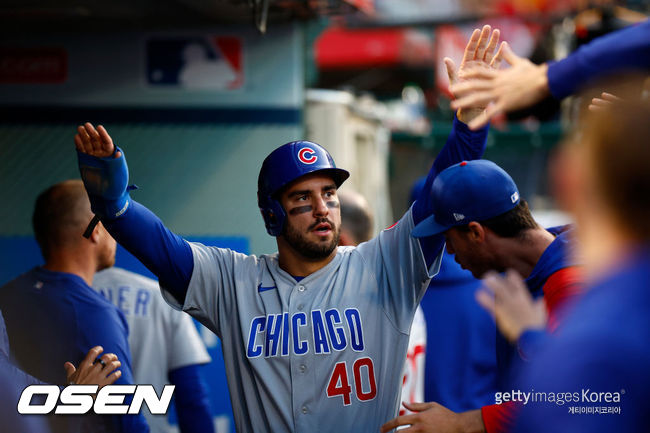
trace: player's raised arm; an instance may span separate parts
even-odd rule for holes
[[[80,173],[90,200],[92,210],[101,221],[112,236],[157,276],[161,284],[168,290],[182,303],[193,269],[193,257],[188,243],[165,227],[158,217],[146,208],[130,198],[128,183],[128,169],[124,153],[117,147],[104,127],[100,125],[96,130],[90,122],[78,127],[74,140],[77,151]]]
[[[488,108],[485,117],[474,119],[469,126],[474,129],[482,127],[493,116],[500,112],[514,110],[527,107],[550,95],[560,100],[573,93],[592,79],[621,70],[633,69],[646,71],[650,69],[650,19],[641,23],[596,39],[573,53],[565,59],[547,64],[535,65],[527,59],[517,56],[507,47],[503,53],[504,59],[511,67],[500,71],[474,68],[466,73],[470,81],[455,83],[451,91],[466,94],[452,103],[452,107],[462,109],[478,104],[495,103]]]
[[[432,205],[429,198],[429,192],[434,179],[444,169],[463,160],[471,160],[481,158],[484,152],[487,139],[488,126],[476,131],[469,130],[467,122],[485,117],[486,104],[474,104],[457,111],[453,127],[445,145],[436,158],[430,171],[424,186],[413,207],[413,220],[416,225],[430,215],[432,211]],[[450,90],[457,83],[465,81],[468,68],[478,68],[488,70],[493,70],[499,67],[502,57],[503,43],[499,44],[500,31],[487,25],[480,29],[475,29],[466,46],[461,63],[457,70],[453,61],[448,58],[444,58],[450,82]],[[421,244],[428,266],[432,263],[444,242],[442,235],[421,239]],[[460,97],[466,93],[453,93],[453,97]]]

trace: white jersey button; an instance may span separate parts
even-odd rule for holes
[[[301,364],[299,367],[300,370],[303,374],[307,369],[307,368],[305,364]]]
[[[303,292],[305,291],[305,287],[303,286],[298,286],[298,291]]]
[[[308,411],[306,407],[304,405],[301,410],[303,414],[307,414]]]

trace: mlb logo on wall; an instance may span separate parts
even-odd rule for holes
[[[208,36],[151,38],[147,42],[147,80],[149,85],[155,86],[178,87],[189,89],[212,90],[233,90],[241,88],[244,82],[243,63],[243,44],[241,38],[228,36]]]

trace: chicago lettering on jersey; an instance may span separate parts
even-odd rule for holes
[[[288,356],[290,352],[297,355],[303,355],[307,353],[326,354],[344,350],[349,347],[355,351],[360,352],[364,351],[363,329],[360,312],[355,308],[349,308],[341,312],[334,307],[325,311],[315,309],[310,312],[299,312],[291,315],[287,312],[252,318],[248,333],[247,358]]]

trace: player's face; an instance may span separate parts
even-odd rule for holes
[[[320,259],[328,257],[334,250],[338,244],[340,231],[340,207],[335,184],[332,178],[326,175],[316,173],[306,176],[293,184],[282,194],[281,201],[287,215],[287,222],[283,236],[288,244],[307,259]]]
[[[445,232],[446,244],[447,253],[455,255],[455,261],[460,264],[462,268],[470,271],[475,278],[481,278],[487,272],[491,270],[496,270],[489,256],[482,245],[473,241],[469,233],[455,228],[451,228]]]

